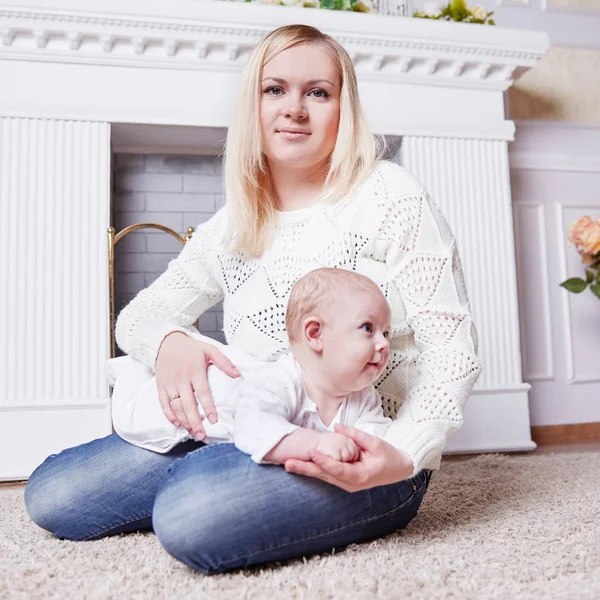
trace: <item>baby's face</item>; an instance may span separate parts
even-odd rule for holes
[[[361,390],[376,381],[382,374],[389,360],[389,336],[391,313],[389,306],[383,295],[361,291],[357,291],[342,298],[329,306],[324,317],[323,342],[323,365],[326,377],[330,379],[332,386],[345,393]]]

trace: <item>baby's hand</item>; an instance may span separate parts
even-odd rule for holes
[[[318,451],[331,457],[336,460],[344,462],[355,462],[359,457],[360,453],[360,449],[353,440],[342,434],[335,432],[322,433],[315,449]]]

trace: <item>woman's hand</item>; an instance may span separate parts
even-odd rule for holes
[[[182,426],[198,440],[205,438],[205,432],[199,412],[196,399],[197,398],[211,424],[217,422],[217,413],[207,380],[207,367],[212,364],[231,377],[239,377],[240,373],[230,360],[215,347],[210,344],[195,340],[180,332],[175,332],[165,337],[160,347],[155,366],[156,383],[161,407],[168,420],[177,426]]]
[[[411,477],[414,469],[413,463],[409,456],[395,448],[390,444],[377,437],[354,428],[335,424],[336,432],[342,433],[354,441],[361,451],[359,459],[351,463],[337,461],[315,450],[310,450],[309,455],[312,461],[303,461],[295,459],[290,459],[285,462],[286,471],[317,478],[337,486],[349,492],[353,492],[383,485],[394,483]]]

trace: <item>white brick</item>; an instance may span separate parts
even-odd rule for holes
[[[151,285],[164,271],[164,270],[161,272],[148,272],[144,273],[145,283],[145,287],[147,287]],[[167,266],[168,264],[169,260],[175,257],[176,256],[172,256],[168,261],[167,259]]]
[[[135,296],[137,294],[122,295],[120,294],[115,296],[115,312],[117,316],[125,306],[127,306],[130,302]]]
[[[145,287],[145,277],[143,273],[123,273],[116,283],[116,290],[118,295],[135,295],[142,289]]]
[[[116,254],[123,253],[145,253],[147,248],[146,243],[146,235],[143,233],[134,232],[128,234],[118,242],[115,248]]]
[[[118,180],[118,188],[122,191],[147,192],[182,192],[182,176],[178,174],[149,173],[137,172],[131,173],[126,171]]]
[[[199,224],[203,223],[209,220],[213,215],[212,213],[203,213],[192,212],[188,213],[183,213],[183,224],[184,228],[191,226],[196,230]]]
[[[181,243],[172,236],[163,232],[158,233],[148,233],[146,239],[146,243],[148,252],[159,253],[167,253],[176,254],[180,252],[183,247]]]
[[[217,211],[225,206],[225,200],[226,196],[223,194],[215,194],[214,196],[214,200],[215,210]]]
[[[188,211],[214,213],[215,208],[214,194],[206,194],[146,193],[146,209],[150,211],[163,211],[184,212]]]
[[[162,273],[166,268],[172,257],[168,254],[148,253],[141,254],[135,253],[124,253],[116,257],[115,271],[119,273],[143,273],[147,272]]]
[[[198,329],[201,331],[209,331],[213,332],[217,330],[217,321],[215,313],[206,312],[199,316],[199,322]]]
[[[182,213],[177,213],[135,212],[128,212],[126,213],[116,213],[114,217],[117,231],[129,225],[145,222],[160,224],[175,230],[176,232],[181,233],[183,225]],[[151,229],[145,229],[141,231],[147,232],[154,231]]]
[[[145,210],[146,206],[145,193],[124,193],[113,197],[112,202],[112,210],[116,212],[128,212],[135,211],[140,212]]]
[[[133,154],[127,154],[122,153],[113,155],[113,161],[116,166],[120,168],[125,168],[135,170],[142,170],[144,167],[144,159],[143,155]]]
[[[214,174],[199,174],[195,175],[189,174],[185,174],[183,177],[183,188],[185,192],[209,194],[212,193],[223,193],[223,183],[221,177]]]

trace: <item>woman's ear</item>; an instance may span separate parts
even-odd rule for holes
[[[319,353],[322,349],[322,339],[323,325],[320,319],[315,316],[309,316],[304,319],[302,327],[302,331],[303,341],[314,351]]]

